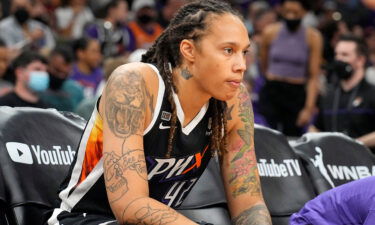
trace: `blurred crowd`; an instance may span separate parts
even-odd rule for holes
[[[125,63],[140,61],[142,55],[153,43],[167,25],[177,10],[190,0],[1,0],[0,38],[0,105],[52,108],[63,111],[73,111],[88,119],[95,103],[112,71],[118,66]],[[309,130],[309,127],[324,129],[314,124],[318,113],[324,111],[317,106],[321,101],[319,97],[335,79],[331,77],[334,63],[337,59],[337,44],[343,35],[352,35],[366,45],[364,78],[369,85],[375,85],[375,5],[372,0],[316,0],[312,1],[272,0],[230,0],[231,4],[243,14],[245,24],[252,41],[251,50],[247,56],[247,69],[244,79],[247,86],[252,95],[256,122],[279,130],[290,136],[298,136]],[[356,138],[363,135],[356,133]],[[293,2],[289,6],[286,2]]]

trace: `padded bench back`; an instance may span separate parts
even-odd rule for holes
[[[75,156],[75,152],[82,134],[85,123],[72,115],[65,116],[57,111],[52,109],[22,108],[0,107],[0,169],[3,175],[3,184],[7,195],[5,200],[8,208],[14,213],[14,224],[40,224],[41,215],[48,209],[52,207],[53,203],[56,199],[59,185],[65,177]]]
[[[309,179],[308,174],[302,164],[298,156],[296,155],[283,134],[277,131],[259,125],[255,125],[254,139],[255,143],[255,149],[258,163],[258,167],[261,183],[264,198],[271,215],[274,224],[287,225],[291,215],[296,212],[309,200],[316,196]]]
[[[327,132],[320,133],[308,133],[304,135],[298,140],[292,144],[296,152],[304,161],[309,169],[311,174],[315,174],[312,180],[315,188],[320,193],[332,188],[351,181],[374,175],[375,169],[375,158],[369,149],[353,139],[341,133]]]

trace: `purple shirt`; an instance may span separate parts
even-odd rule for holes
[[[337,187],[321,194],[314,199],[306,203],[304,207],[299,212],[292,215],[290,221],[290,225],[349,225],[363,225],[375,225],[375,176],[370,177],[348,183]]]
[[[302,26],[295,32],[290,32],[286,26],[284,22],[275,40],[271,43],[269,53],[268,65],[269,65],[267,73],[269,73],[278,76],[292,78],[303,78],[307,77],[308,71],[309,50],[306,38],[306,29]]]
[[[102,50],[105,57],[114,56],[120,56],[128,52],[133,52],[136,48],[136,44],[135,37],[132,31],[126,25],[122,25],[118,27],[116,26],[112,26],[108,28],[105,27],[105,20],[98,20],[94,23],[86,25],[84,30],[84,34],[89,37],[99,40],[102,46]]]
[[[73,66],[72,72],[70,76],[70,79],[77,81],[84,89],[84,93],[85,97],[91,97],[95,96],[96,91],[99,85],[103,78],[103,72],[102,68],[99,67],[93,70],[91,74],[85,74],[80,71],[76,63]]]

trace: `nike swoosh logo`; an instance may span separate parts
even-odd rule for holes
[[[164,129],[168,129],[171,127],[169,126],[164,126],[162,122],[159,124],[159,129],[162,129],[160,130]]]

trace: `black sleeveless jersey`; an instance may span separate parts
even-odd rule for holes
[[[159,79],[159,89],[155,109],[151,122],[144,132],[144,149],[148,174],[149,193],[151,197],[173,208],[177,208],[182,202],[204,171],[211,157],[211,152],[209,148],[209,144],[211,133],[212,110],[208,103],[204,106],[196,116],[186,127],[182,127],[184,119],[184,114],[178,98],[174,93],[174,99],[177,111],[177,127],[174,140],[173,150],[170,157],[166,158],[171,116],[171,106],[166,96],[164,83],[156,67],[150,65],[157,74]],[[49,220],[48,224],[58,224],[58,215],[63,212],[64,216],[69,212],[96,213],[104,215],[113,215],[108,202],[104,181],[103,168],[102,120],[96,107],[86,127],[68,177],[62,186],[62,190],[59,194],[60,203]]]
[[[144,137],[144,145],[147,164],[150,196],[174,208],[178,207],[201,175],[208,164],[211,154],[208,145],[211,132],[211,108],[205,105],[197,115],[186,127],[182,128],[181,123],[184,119],[182,108],[176,95],[174,97],[176,105],[178,118],[176,132],[174,140],[173,151],[170,158],[165,157],[167,151],[171,114],[171,107],[166,95],[164,96],[160,110],[154,112],[159,114],[150,131]]]

